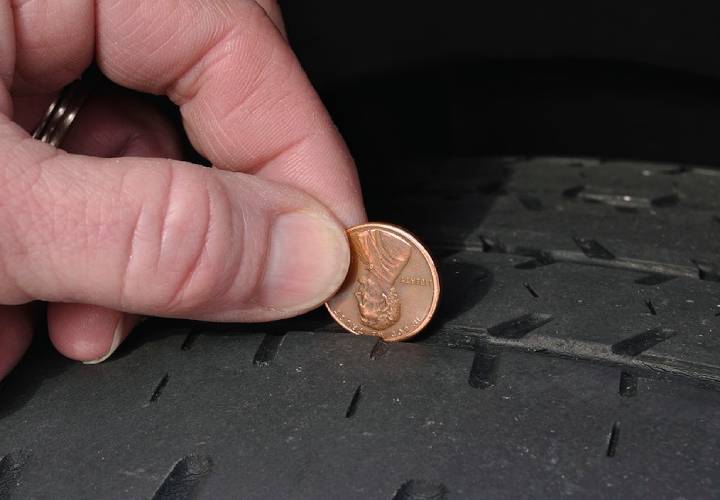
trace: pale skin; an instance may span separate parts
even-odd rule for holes
[[[50,338],[60,353],[78,361],[95,362],[108,358],[141,317],[156,316],[222,321],[266,321],[298,315],[323,303],[341,284],[350,261],[344,228],[366,220],[355,167],[344,143],[286,41],[280,11],[274,0],[0,0],[0,380],[20,360],[33,335],[29,302],[47,300]],[[131,94],[99,92],[87,102],[61,151],[29,137],[58,90],[79,76],[94,59],[107,77],[123,87],[142,92],[167,95],[181,110],[184,127],[195,148],[214,165],[212,170],[181,162],[178,130],[158,111]]]

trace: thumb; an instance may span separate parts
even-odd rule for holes
[[[296,315],[322,303],[341,285],[349,264],[349,246],[342,226],[324,206],[299,190],[244,174],[198,167],[178,161],[134,158],[102,159],[71,155],[31,139],[5,117],[0,118],[0,304],[18,304],[33,300],[87,303],[139,314],[230,321],[263,321]]]

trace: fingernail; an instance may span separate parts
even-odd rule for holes
[[[129,332],[139,320],[141,318],[134,316],[130,316],[122,313],[113,333],[111,345],[105,355],[97,359],[88,361],[83,361],[84,364],[98,364],[108,359],[116,350]]]
[[[336,291],[345,279],[350,259],[348,241],[344,230],[338,222],[322,216],[306,212],[292,212],[277,217],[271,230],[270,245],[265,273],[258,297],[263,305],[290,313],[305,311],[322,303]]]

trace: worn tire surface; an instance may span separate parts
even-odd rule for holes
[[[686,166],[558,158],[504,158],[423,161],[362,166],[371,219],[400,223],[428,243],[439,264],[444,290],[437,316],[425,332],[410,343],[387,344],[342,332],[323,311],[285,322],[263,325],[218,325],[156,320],[145,322],[111,360],[95,367],[72,363],[52,351],[40,335],[30,354],[0,387],[0,498],[356,498],[361,499],[599,497],[709,498],[720,495],[720,337],[720,171]]]

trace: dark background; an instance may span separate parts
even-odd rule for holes
[[[720,30],[718,10],[711,2],[578,2],[480,1],[474,2],[286,0],[281,2],[291,43],[358,160],[373,158],[488,155],[572,155],[720,165]]]

